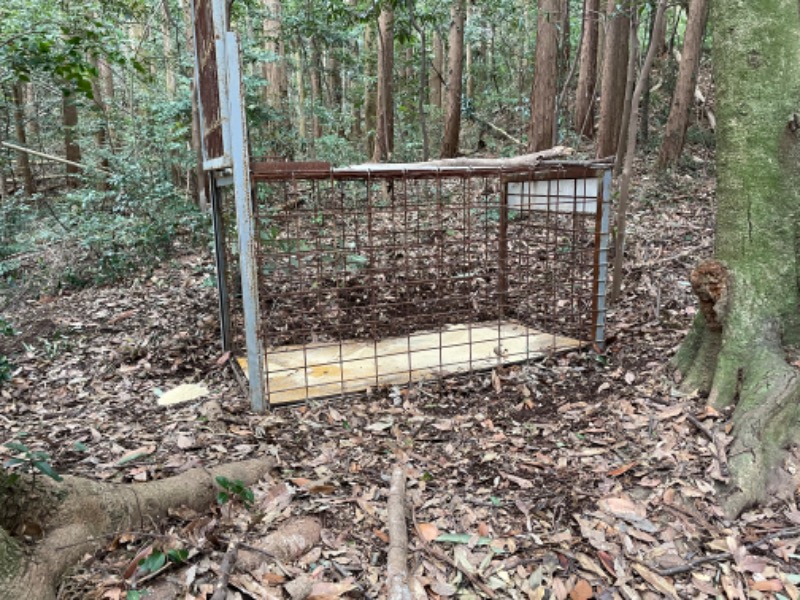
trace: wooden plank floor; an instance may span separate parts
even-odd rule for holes
[[[266,354],[269,400],[270,405],[280,405],[312,399],[358,392],[385,385],[404,384],[445,375],[490,369],[499,364],[513,364],[541,356],[550,351],[577,347],[582,343],[574,339],[541,332],[513,322],[494,322],[481,324],[448,326],[441,331],[415,333],[408,336],[389,338],[378,342],[364,341],[348,341],[340,343],[319,343],[302,346],[286,346],[268,350]],[[247,374],[247,358],[237,358],[238,363]]]

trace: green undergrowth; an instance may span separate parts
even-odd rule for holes
[[[208,243],[210,236],[209,218],[180,196],[170,184],[156,185],[142,190],[118,180],[110,191],[100,191],[88,186],[59,196],[13,197],[0,208],[0,298],[6,305],[11,297],[51,295],[65,289],[112,283],[141,270],[151,269],[170,256],[179,240],[184,244],[203,246]]]

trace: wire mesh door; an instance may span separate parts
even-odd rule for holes
[[[325,164],[277,163],[253,168],[258,190],[257,215],[258,268],[261,327],[269,402],[274,405],[348,393],[524,361],[552,351],[602,341],[608,220],[604,205],[604,170],[596,167],[562,164],[507,172],[501,169],[362,168],[331,169]]]

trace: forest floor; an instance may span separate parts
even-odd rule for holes
[[[418,598],[534,598],[781,597],[797,600],[800,586],[800,514],[797,490],[730,522],[717,505],[714,485],[723,473],[718,458],[726,443],[726,420],[696,395],[679,392],[668,365],[696,310],[688,279],[692,266],[712,253],[714,201],[712,164],[699,154],[688,171],[655,179],[640,174],[630,212],[624,297],[610,314],[607,353],[576,352],[477,376],[279,409],[264,415],[251,414],[244,392],[219,348],[211,256],[184,248],[152,273],[117,285],[26,299],[2,315],[17,329],[0,347],[14,365],[13,379],[0,389],[0,443],[15,439],[50,454],[58,472],[129,484],[167,477],[195,466],[273,455],[280,466],[254,489],[251,508],[233,500],[199,515],[177,510],[170,521],[120,533],[69,575],[60,598],[132,598],[131,589],[148,590],[147,598],[209,598],[230,539],[243,541],[230,578],[230,598],[385,598],[389,475],[397,464],[407,464],[411,585]],[[269,533],[303,522],[303,516],[317,519],[323,528],[306,527],[303,554],[280,561],[259,548]],[[208,394],[190,403],[158,406],[159,396],[185,383],[203,384]],[[148,553],[184,549],[185,562],[168,562],[161,569],[137,565]],[[787,471],[800,466],[797,452]]]

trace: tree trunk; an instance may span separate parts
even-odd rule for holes
[[[327,99],[328,107],[331,111],[335,120],[338,124],[337,129],[338,134],[343,138],[345,134],[343,126],[344,121],[343,102],[343,82],[341,74],[341,66],[337,57],[339,49],[336,45],[328,49],[326,67],[327,83],[326,87],[327,91]]]
[[[442,87],[444,67],[444,54],[443,41],[441,35],[436,31],[434,31],[433,38],[433,49],[434,53],[432,66],[429,81],[429,88],[430,104],[436,107],[442,108]]]
[[[559,80],[564,82],[570,66],[571,49],[570,42],[570,0],[560,0],[560,15],[559,32],[559,40],[558,44],[559,48],[559,71],[560,73]]]
[[[308,130],[306,93],[304,75],[307,69],[305,58],[305,54],[299,51],[296,55],[296,62],[301,68],[296,69],[297,105],[298,129],[302,142],[308,144]]]
[[[585,0],[583,18],[583,37],[580,52],[580,67],[576,95],[576,103],[573,126],[575,131],[588,138],[592,138],[594,134],[594,103],[596,95],[597,71],[598,25],[598,16],[599,0]]]
[[[418,83],[417,108],[421,135],[423,146],[423,161],[428,161],[430,154],[430,148],[427,124],[427,118],[425,106],[426,89],[428,69],[427,64],[427,55],[426,32],[424,24],[420,24],[414,11],[412,9],[411,14],[412,25],[418,33],[420,40],[419,64]]]
[[[531,112],[530,135],[528,149],[533,152],[551,147],[554,134],[554,121],[557,89],[558,61],[558,27],[560,20],[561,0],[538,0],[538,19],[534,83],[530,100]]]
[[[366,140],[365,154],[370,157],[374,154],[375,138],[375,129],[377,113],[377,99],[374,87],[373,85],[365,85],[364,90],[364,127],[366,131],[365,142]],[[376,61],[372,59],[375,54],[374,33],[372,27],[367,23],[364,28],[363,49],[363,54],[365,57],[365,81],[372,81],[376,71]]]
[[[597,156],[601,158],[616,154],[624,107],[627,76],[628,43],[630,23],[628,2],[622,2],[618,8],[616,0],[608,0],[606,15],[606,24],[601,89]]]
[[[21,146],[27,146],[27,136],[25,124],[24,99],[25,97],[23,83],[18,83],[13,86],[14,110],[14,117],[16,140],[17,144]],[[24,194],[29,197],[35,192],[34,180],[28,153],[17,151],[17,167],[18,177],[22,180]]]
[[[626,224],[629,196],[630,184],[633,172],[633,161],[635,157],[637,135],[639,124],[639,108],[640,100],[646,87],[650,72],[658,50],[657,45],[651,36],[650,44],[644,64],[631,97],[628,122],[623,129],[626,133],[626,139],[620,142],[625,145],[624,160],[618,200],[616,204],[616,221],[615,225],[616,235],[615,241],[616,253],[614,257],[613,284],[609,298],[611,303],[616,303],[620,295],[622,283],[626,232]],[[665,20],[666,0],[659,0],[654,8],[654,23],[656,32],[661,29]],[[636,46],[639,43],[632,40],[632,45]]]
[[[386,4],[381,10],[379,19],[378,48],[378,75],[376,111],[376,129],[375,146],[372,158],[374,162],[382,162],[390,159],[394,146],[394,109],[393,86],[394,52],[394,15],[392,7]]]
[[[314,148],[314,140],[319,139],[323,134],[322,123],[320,117],[321,107],[324,101],[322,94],[322,60],[321,51],[319,47],[319,42],[314,38],[310,42],[311,50],[311,67],[310,72],[311,94],[310,105],[311,103],[311,112],[312,134],[309,144],[310,148]]]
[[[632,10],[633,14],[629,20],[630,25],[629,32],[628,56],[626,80],[622,117],[620,121],[619,137],[617,145],[617,150],[614,171],[615,175],[620,173],[627,149],[626,143],[628,126],[633,118],[631,112],[633,108],[632,103],[632,98],[636,76],[636,68],[639,61],[638,16],[637,12]]]
[[[447,100],[445,110],[445,125],[441,153],[441,158],[449,158],[457,156],[460,136],[462,84],[464,51],[465,0],[453,0],[451,7],[451,17],[448,54],[448,77]]]
[[[78,163],[81,162],[81,148],[75,138],[75,129],[78,125],[78,107],[75,103],[75,94],[68,95],[64,94],[62,101],[62,123],[64,127],[64,157],[68,160]],[[67,173],[73,174],[80,173],[80,168],[67,165]]]
[[[800,119],[797,115],[800,68],[800,23],[797,0],[716,0],[710,21],[715,28],[713,58],[718,116],[717,143],[717,177],[716,260],[703,262],[692,274],[691,281],[701,309],[675,360],[687,388],[697,388],[709,394],[709,403],[718,408],[732,407],[733,441],[728,451],[727,469],[721,469],[723,506],[733,516],[748,506],[777,493],[782,452],[788,444],[800,442],[800,379],[796,365],[784,350],[800,341],[796,216],[800,208],[800,177],[796,168],[800,161]]]
[[[266,17],[263,23],[264,49],[268,56],[262,67],[262,74],[266,82],[264,89],[264,100],[272,107],[282,113],[285,109],[288,96],[288,83],[285,66],[284,46],[282,38],[282,17],[280,0],[265,0]]]
[[[474,99],[474,83],[473,70],[474,53],[471,41],[465,38],[465,59],[464,76],[465,82],[464,97],[468,105],[473,100]],[[468,22],[471,10],[470,6],[467,7],[467,19],[465,22],[465,29]]]
[[[162,45],[162,49],[164,57],[164,72],[167,97],[170,100],[174,100],[176,93],[176,79],[174,65],[174,58],[173,40],[172,35],[175,29],[168,0],[165,0],[161,3],[163,15],[163,19],[161,23]]]
[[[214,502],[217,490],[214,482],[216,475],[240,481],[246,486],[252,486],[274,466],[272,459],[260,459],[208,469],[198,468],[175,477],[144,484],[117,485],[64,476],[64,481],[57,484],[40,476],[34,488],[26,477],[3,499],[0,518],[0,600],[28,598],[39,600],[55,599],[57,585],[65,570],[79,561],[84,554],[103,546],[108,534],[128,530],[166,517],[169,509],[183,506],[197,510],[205,510]],[[34,546],[32,553],[26,552],[9,533],[22,524],[34,525],[48,534]]]
[[[708,13],[708,0],[692,0],[689,10],[687,26],[677,81],[657,163],[659,169],[665,169],[675,164],[682,151],[690,113],[694,100],[694,93]]]

